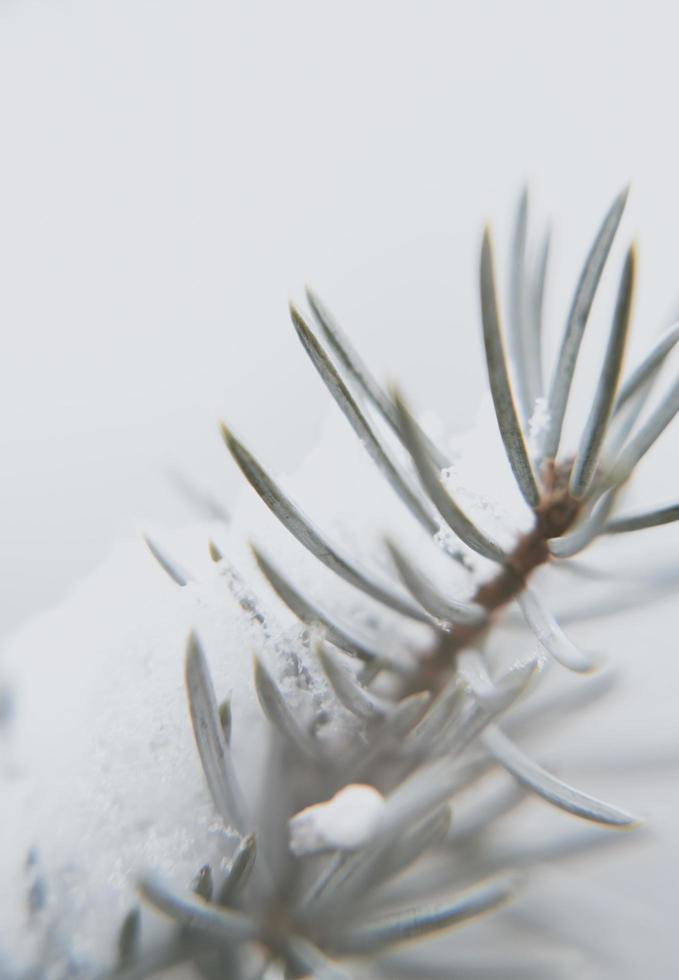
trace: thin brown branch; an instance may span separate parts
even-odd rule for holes
[[[571,461],[559,467],[551,460],[544,465],[543,478],[545,489],[535,510],[535,523],[532,529],[521,536],[498,574],[480,585],[470,600],[486,609],[489,619],[481,625],[460,625],[442,637],[423,666],[414,689],[440,690],[455,665],[457,654],[482,642],[503,608],[523,591],[530,576],[538,567],[550,561],[551,557],[547,544],[548,539],[561,536],[573,526],[582,505],[569,494],[568,485]]]

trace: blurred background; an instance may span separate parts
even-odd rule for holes
[[[0,420],[0,632],[6,632],[61,595],[103,557],[112,541],[154,523],[181,524],[191,518],[191,506],[175,486],[177,471],[229,504],[238,481],[218,438],[216,420],[224,416],[276,470],[291,470],[314,443],[329,401],[293,336],[285,306],[310,281],[340,317],[379,376],[402,378],[413,402],[435,409],[452,429],[466,426],[474,414],[484,380],[478,333],[476,263],[482,223],[492,217],[500,255],[506,254],[517,194],[529,182],[538,232],[553,221],[556,231],[547,309],[554,326],[560,324],[586,248],[613,195],[631,179],[632,190],[624,237],[637,234],[641,248],[635,327],[641,344],[672,316],[679,298],[678,141],[676,122],[678,12],[665,2],[396,2],[228,2],[224,0],[1,0],[0,5]]]

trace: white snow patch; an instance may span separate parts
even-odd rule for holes
[[[443,480],[458,503],[472,521],[504,547],[511,547],[517,535],[529,529],[533,518],[517,487],[500,438],[495,414],[490,396],[486,394],[481,402],[474,426],[450,440],[450,465],[441,472]]]
[[[374,787],[363,784],[352,784],[345,787],[328,801],[305,808],[289,820],[290,846],[293,853],[299,856],[329,849],[354,850],[362,846],[370,839],[385,805],[384,798]]]
[[[252,651],[266,657],[288,690],[300,687],[300,701],[321,698],[304,671],[300,624],[277,621],[276,600],[255,570],[242,534],[216,523],[174,532],[155,530],[154,537],[170,555],[189,567],[198,580],[181,589],[160,568],[141,539],[119,545],[95,573],[77,586],[60,606],[38,616],[7,643],[0,661],[0,680],[10,699],[9,717],[0,730],[0,781],[2,785],[3,831],[0,852],[0,950],[26,968],[50,935],[65,946],[87,976],[112,959],[122,918],[138,900],[134,883],[150,867],[179,889],[187,888],[201,866],[222,857],[226,840],[207,790],[192,733],[184,684],[184,661],[187,636],[195,629],[205,649],[218,701],[232,699],[232,752],[244,792],[252,800],[259,789],[267,732],[252,680]],[[215,535],[243,571],[239,583],[227,582],[208,556],[207,541]],[[29,894],[38,876],[45,893],[45,907],[29,916]],[[254,601],[265,622],[243,607]]]
[[[535,458],[539,456],[546,437],[549,431],[551,423],[551,415],[548,408],[548,403],[546,397],[538,397],[535,402],[532,414],[528,423],[528,432],[527,447],[531,456]]]

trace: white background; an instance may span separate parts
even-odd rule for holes
[[[454,427],[469,421],[483,380],[475,290],[476,256],[482,223],[492,215],[503,250],[516,193],[529,180],[541,221],[553,217],[558,228],[549,309],[558,324],[588,241],[614,193],[631,178],[633,188],[625,235],[638,233],[641,250],[636,329],[647,337],[669,316],[679,295],[678,17],[669,3],[567,2],[220,2],[205,0],[0,0],[0,579],[0,629],[6,630],[64,593],[70,583],[100,560],[112,540],[154,522],[182,523],[191,512],[167,480],[167,468],[178,467],[228,502],[238,479],[218,439],[215,422],[223,414],[275,468],[291,468],[312,443],[328,401],[289,328],[285,304],[309,279],[337,310],[379,375],[399,375],[417,404],[430,404]]]

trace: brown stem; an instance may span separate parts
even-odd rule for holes
[[[548,539],[561,536],[572,526],[578,515],[582,503],[572,498],[568,490],[568,480],[571,466],[570,461],[559,468],[552,462],[546,463],[543,475],[545,490],[539,504],[535,509],[535,523],[532,529],[519,538],[507,561],[495,577],[480,585],[472,598],[488,612],[488,619],[480,626],[455,626],[452,632],[443,635],[422,668],[413,689],[427,689],[435,691],[441,688],[454,665],[458,653],[480,642],[493,624],[498,612],[525,589],[527,579],[536,568],[550,560],[550,554],[547,544]]]

